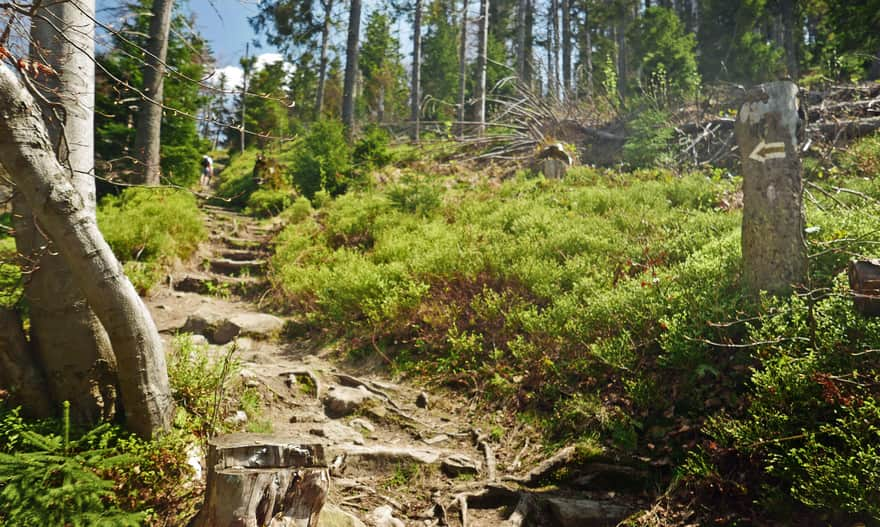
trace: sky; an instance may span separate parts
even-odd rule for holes
[[[228,88],[240,87],[243,73],[239,65],[239,59],[244,56],[246,43],[251,43],[249,53],[257,57],[256,70],[263,66],[283,59],[278,49],[258,37],[248,22],[248,18],[257,15],[259,0],[187,0],[184,4],[187,11],[194,14],[198,32],[207,40],[215,58],[217,70],[216,74],[210,78],[208,82],[216,82],[220,72],[226,73]],[[97,0],[98,17],[102,22],[118,27],[118,21],[113,21],[107,9],[120,4],[119,0]],[[392,28],[405,43],[411,30],[401,16],[396,27]],[[362,32],[366,21],[367,14],[380,4],[380,0],[365,0],[362,15]],[[259,42],[260,48],[253,45],[255,40]],[[338,30],[336,34],[342,35],[343,31]]]

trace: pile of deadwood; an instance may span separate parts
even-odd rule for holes
[[[824,159],[853,140],[870,134],[880,128],[880,83],[875,82],[855,85],[841,85],[813,90],[802,90],[799,95],[801,124],[799,131],[800,147],[803,153]],[[741,104],[745,91],[738,90],[739,94],[733,93],[722,103],[715,102],[714,107],[724,106],[733,111],[729,116],[697,119],[675,126],[678,138],[680,160],[691,164],[735,167],[739,161],[734,134],[735,112]]]
[[[603,113],[596,110],[602,104],[564,103],[529,91],[520,86],[514,86],[514,94],[489,100],[492,110],[491,119],[485,135],[467,134],[459,140],[462,147],[454,157],[485,161],[522,163],[532,160],[550,144],[563,143],[577,146],[579,163],[599,166],[613,166],[621,163],[623,147],[628,137],[628,122],[645,109],[644,104],[631,112],[614,108],[606,101]],[[805,154],[825,160],[836,150],[843,148],[852,140],[869,134],[880,128],[880,82],[849,85],[837,85],[814,89],[802,89],[799,96],[802,127],[799,131],[800,148]],[[747,94],[746,87],[735,85],[708,87],[701,96],[699,103],[692,103],[672,110],[669,124],[676,132],[671,154],[677,166],[714,166],[737,170],[739,162],[734,133],[736,114]]]

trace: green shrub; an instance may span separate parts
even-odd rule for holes
[[[389,147],[390,136],[385,130],[377,126],[372,126],[355,143],[353,148],[352,155],[353,163],[356,168],[364,172],[383,167],[391,162],[392,157]]]
[[[295,197],[294,193],[288,190],[256,190],[249,196],[245,213],[260,217],[265,217],[276,216],[292,204]]]
[[[103,199],[98,209],[98,222],[105,238],[118,258],[124,262],[135,261],[140,263],[128,268],[143,290],[148,289],[154,283],[153,279],[161,275],[161,268],[179,260],[184,260],[193,254],[199,244],[206,236],[195,198],[187,192],[162,188],[131,188],[116,196],[108,196]]]
[[[871,178],[875,178],[880,177],[880,133],[876,132],[872,135],[861,139],[850,145],[840,156],[840,166],[845,175],[850,177]]]
[[[254,165],[260,152],[254,148],[249,148],[243,152],[233,156],[228,166],[223,169],[218,175],[219,182],[217,187],[216,196],[222,200],[216,200],[218,204],[241,208],[245,206],[251,194],[258,189],[258,185],[253,176]]]
[[[310,216],[314,211],[311,203],[307,198],[300,196],[286,209],[282,213],[281,215],[286,222],[293,224],[300,223]]]
[[[670,116],[666,111],[650,108],[639,112],[627,125],[628,133],[623,149],[623,158],[626,163],[634,167],[667,166],[673,163],[671,144],[675,136],[674,128],[670,124]]]
[[[352,176],[351,154],[344,135],[344,128],[341,122],[334,120],[322,120],[313,124],[298,148],[291,164],[292,178],[294,184],[303,195],[311,199],[320,190],[325,190],[332,195],[342,194],[355,181]]]
[[[386,191],[388,197],[400,211],[427,216],[441,205],[441,190],[439,185],[431,182],[427,178],[408,175],[399,182],[390,186]]]

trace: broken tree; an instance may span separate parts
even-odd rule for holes
[[[807,255],[804,237],[803,188],[796,134],[798,124],[797,103],[797,86],[788,80],[760,85],[751,91],[747,100],[740,109],[735,126],[735,131],[743,166],[743,201],[742,246],[745,285],[751,294],[756,295],[762,290],[774,294],[785,294],[794,286],[805,283],[807,268]]]
[[[256,526],[285,527],[315,527],[329,488],[330,479],[322,445],[299,445],[284,438],[249,434],[230,434],[212,439],[209,443],[207,485],[205,503],[195,523],[196,527],[221,527]]]

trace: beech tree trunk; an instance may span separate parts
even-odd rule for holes
[[[518,0],[516,17],[516,26],[517,30],[516,37],[516,70],[519,81],[523,84],[527,84],[526,75],[526,65],[527,61],[526,50],[526,20],[528,8],[528,4],[527,0]]]
[[[797,108],[797,86],[788,80],[760,85],[753,90],[739,112],[735,125],[735,132],[743,166],[743,205],[742,246],[745,286],[754,297],[764,290],[774,294],[786,294],[795,286],[803,284],[807,274],[807,255],[804,235],[803,188],[796,136],[798,119]]]
[[[14,200],[17,251],[23,256],[28,273],[23,287],[30,309],[30,343],[46,374],[48,391],[56,409],[65,399],[71,403],[71,416],[76,423],[91,424],[114,417],[117,405],[116,365],[109,339],[103,327],[74,282],[58,278],[70,274],[67,265],[37,225],[26,201],[20,196]],[[86,215],[95,216],[94,143],[93,121],[94,97],[94,0],[73,0],[69,2],[50,3],[38,11],[31,28],[33,58],[52,66],[58,74],[45,78],[43,96],[62,109],[42,108],[50,140],[59,162],[64,168],[68,180],[82,197]]]
[[[37,418],[45,418],[52,414],[53,406],[45,391],[47,383],[40,365],[28,348],[28,343],[22,328],[22,322],[17,312],[9,309],[0,308],[0,387],[10,392],[9,396],[13,405],[21,405],[27,415]]]
[[[322,30],[319,68],[315,110],[316,117],[320,118],[322,114],[328,62],[329,36],[332,19],[333,0],[324,0],[322,3],[324,10],[324,18]]]
[[[480,13],[477,66],[477,80],[475,90],[476,107],[475,108],[475,120],[478,124],[478,135],[483,135],[485,131],[486,89],[487,52],[488,28],[490,0],[480,0]]]
[[[413,53],[411,83],[411,120],[413,124],[412,135],[412,139],[418,143],[420,136],[420,109],[421,95],[420,84],[421,56],[421,30],[422,0],[415,0],[414,7],[413,48]]]
[[[99,231],[95,217],[85,199],[70,181],[67,172],[57,159],[38,105],[14,71],[5,66],[0,66],[0,162],[13,178],[17,190],[28,203],[42,231],[46,233],[67,264],[67,271],[56,280],[70,279],[77,284],[109,335],[119,369],[119,380],[128,426],[133,432],[148,438],[169,427],[173,409],[161,339],[150,314]]]
[[[356,76],[358,69],[358,50],[361,13],[361,0],[351,0],[346,55],[346,64],[343,94],[342,119],[346,127],[346,133],[350,140],[354,132],[354,108]]]
[[[327,495],[330,480],[322,445],[296,445],[287,438],[249,434],[231,434],[217,437],[209,441],[207,484],[205,503],[195,523],[197,527],[315,527]]]
[[[161,129],[164,77],[173,0],[154,0],[152,8],[152,17],[150,23],[150,34],[143,69],[143,93],[152,100],[141,100],[138,117],[134,148],[135,155],[141,163],[140,170],[135,172],[136,183],[151,185],[160,185],[160,159]]]

